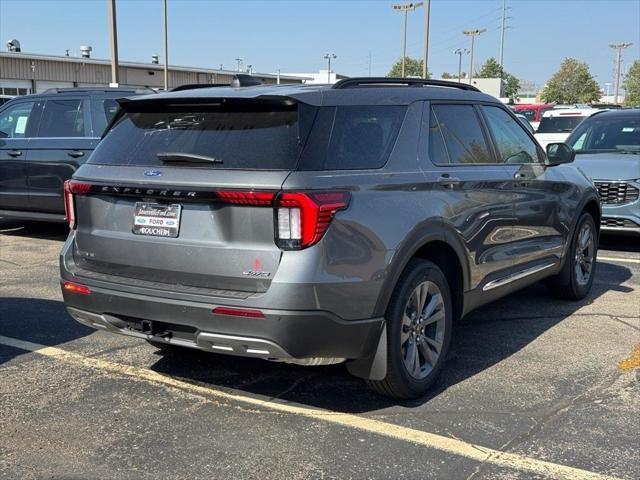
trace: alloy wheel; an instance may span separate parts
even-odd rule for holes
[[[437,285],[430,281],[423,281],[414,289],[407,302],[403,315],[401,330],[401,348],[404,365],[410,376],[418,380],[424,379],[435,366],[440,356],[444,339],[445,329],[445,306],[442,293]]]
[[[595,242],[593,230],[588,222],[581,227],[576,240],[575,269],[576,280],[579,285],[585,285],[589,282],[593,268],[593,264],[595,259]]]

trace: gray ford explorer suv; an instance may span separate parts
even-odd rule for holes
[[[496,99],[466,84],[408,79],[352,78],[330,86],[267,86],[202,88],[120,100],[121,109],[88,162],[66,183],[66,204],[71,231],[60,257],[62,291],[69,313],[80,322],[93,327],[145,339],[162,349],[188,347],[212,352],[312,365],[344,362],[351,373],[366,380],[375,391],[398,399],[422,396],[440,372],[451,340],[452,322],[477,307],[543,279],[554,295],[575,300],[587,296],[594,279],[600,220],[599,196],[590,180],[570,164],[575,152],[564,144],[550,144],[546,154],[511,112]]]

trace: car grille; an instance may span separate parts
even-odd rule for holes
[[[614,204],[619,205],[633,202],[639,199],[640,190],[629,183],[621,182],[594,182],[597,188],[602,202],[604,204]]]
[[[606,217],[601,218],[601,225],[605,227],[616,228],[639,228],[640,226],[631,220],[625,219]]]

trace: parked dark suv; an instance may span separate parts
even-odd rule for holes
[[[451,336],[452,322],[473,309],[537,281],[545,280],[557,296],[578,300],[588,294],[594,277],[600,218],[599,199],[592,183],[570,164],[575,153],[564,144],[552,144],[546,154],[508,109],[495,99],[463,84],[420,79],[345,79],[332,86],[266,86],[198,89],[120,100],[121,109],[104,140],[66,186],[71,233],[60,255],[62,290],[69,313],[77,320],[92,327],[146,339],[160,348],[191,347],[213,352],[314,365],[346,361],[350,373],[365,378],[375,391],[398,399],[422,395],[441,370]]]
[[[105,128],[118,108],[117,99],[135,94],[139,90],[122,88],[76,88],[72,89],[51,89],[41,94],[16,97],[0,107],[0,216],[35,220],[64,221],[63,184],[88,157],[98,143]]]

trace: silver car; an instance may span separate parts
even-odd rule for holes
[[[587,296],[594,279],[600,220],[598,195],[589,179],[570,164],[576,154],[564,144],[552,144],[546,154],[504,104],[466,84],[415,79],[359,78],[343,80],[332,86],[266,86],[202,88],[120,100],[121,109],[96,150],[65,186],[70,235],[60,255],[62,290],[67,309],[76,320],[95,328],[145,339],[160,348],[197,348],[205,351],[311,365],[345,362],[351,374],[364,378],[375,391],[398,399],[422,396],[441,370],[449,345],[453,322],[477,307],[542,279],[549,284],[554,295],[575,300]]]
[[[602,232],[610,233],[640,235],[640,108],[599,112],[586,120],[571,134],[567,141],[576,151],[576,165],[594,180],[601,198],[603,215],[601,221]]]

